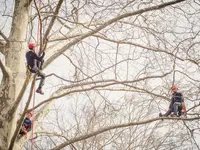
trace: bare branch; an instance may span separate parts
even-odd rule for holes
[[[14,114],[18,107],[24,94],[27,87],[29,83],[31,77],[30,73],[26,78],[26,80],[25,80],[21,90],[20,91],[19,95],[18,95],[16,100],[14,104],[13,105],[10,110],[11,114]]]
[[[100,74],[113,67],[114,67],[114,66],[126,61],[130,60],[132,59],[126,59],[121,61],[120,61],[115,64],[114,64],[110,66],[95,74],[91,76],[81,80],[80,80],[76,82],[81,82],[92,78]]]
[[[165,100],[170,101],[170,98],[166,97],[167,96],[160,95],[156,93],[149,91],[145,89],[140,88],[135,86],[127,85],[129,84],[125,84],[123,85],[127,86],[131,88],[123,87],[125,88],[113,88],[115,89],[111,88],[98,88],[96,89],[101,90],[116,91],[126,91],[135,92],[139,92],[146,93],[153,96],[161,98]]]
[[[41,2],[39,2],[39,8],[38,7],[36,3],[36,0],[34,0],[34,2],[37,12],[39,20],[38,29],[39,29],[39,33],[40,37],[39,35],[40,39],[37,40],[40,40],[40,48],[39,53],[41,53],[42,45],[43,45],[42,40],[42,21],[40,11],[39,9],[40,9]],[[38,43],[37,42],[37,44],[38,44]]]
[[[16,125],[16,129],[14,133],[10,143],[9,150],[12,150],[16,139],[20,131],[22,124],[28,108],[30,104],[34,91],[34,89],[33,91],[35,85],[35,81],[36,75],[34,75],[34,76],[31,87],[29,97],[23,112],[19,121],[18,122],[17,127]]]
[[[44,67],[48,67],[46,66],[48,65],[52,62],[63,53],[72,46],[84,39],[98,32],[108,26],[122,19],[132,16],[144,13],[145,12],[147,12],[160,9],[164,8],[170,5],[171,5],[185,1],[186,0],[176,0],[168,2],[155,6],[154,6],[147,8],[136,11],[135,12],[127,13],[124,14],[116,17],[112,19],[111,19],[103,24],[104,25],[101,25],[95,29],[84,34],[76,39],[75,39],[67,44],[68,45],[64,46],[56,53],[49,58],[44,65]]]
[[[59,76],[54,73],[53,73],[46,75],[46,78],[52,76],[54,76],[62,80],[67,82],[74,83],[74,81],[68,80]],[[35,80],[40,80],[42,78],[38,78]]]
[[[5,54],[6,42],[5,41],[1,41],[0,39],[0,52],[3,54]]]
[[[33,0],[28,0],[27,3],[24,4],[24,7],[29,7],[32,1]]]
[[[178,70],[174,70],[174,72],[179,72],[179,73],[184,75],[190,79],[191,80],[196,82],[200,82],[200,80],[197,80],[190,77],[190,76],[183,72]]]
[[[9,43],[9,40],[1,30],[0,29],[0,34],[6,42],[7,43]]]
[[[87,74],[82,71],[79,67],[75,65],[71,59],[65,54],[63,54],[70,62],[71,64],[81,72],[84,74],[82,75],[88,76],[86,77],[90,78]]]
[[[194,109],[195,108],[200,106],[200,101],[199,104],[196,104],[192,107],[187,110],[188,113],[189,111]]]
[[[0,58],[0,67],[4,76],[7,77],[9,77],[9,74],[7,68],[6,67],[2,62]]]
[[[49,42],[53,42],[57,41],[66,40],[74,38],[76,38],[82,35],[83,34],[74,34],[76,35],[71,35],[60,38],[53,39],[48,41]]]
[[[106,127],[102,129],[100,129],[96,131],[94,131],[91,133],[77,137],[71,140],[65,142],[61,144],[56,147],[55,147],[51,150],[59,150],[75,142],[76,142],[87,139],[89,138],[105,132],[108,131],[115,129],[128,127],[130,126],[134,126],[150,123],[164,119],[167,120],[179,120],[190,121],[199,120],[200,118],[200,117],[189,118],[185,119],[176,117],[162,117],[160,118],[155,118],[147,120],[135,122],[120,124],[107,127]]]
[[[28,112],[29,112],[36,109],[42,105],[46,103],[51,102],[51,101],[62,97],[70,94],[79,92],[83,92],[99,88],[106,87],[114,85],[129,83],[133,83],[141,81],[148,79],[155,78],[159,78],[164,77],[171,73],[172,72],[166,73],[162,75],[154,76],[150,76],[142,78],[137,79],[132,81],[121,81],[111,80],[97,81],[84,83],[80,83],[75,85],[71,85],[71,87],[69,86],[65,86],[60,89],[54,93],[63,92],[59,90],[65,90],[68,89],[67,92],[65,92],[61,94],[54,96],[53,96],[50,98],[46,100],[45,100],[37,105],[33,108],[29,109]],[[100,85],[95,85],[98,83],[100,83]],[[101,83],[106,83],[107,81],[107,84],[103,84]],[[83,87],[84,85],[88,85],[84,87]],[[72,87],[74,88],[76,89],[72,89]],[[93,84],[95,86],[92,86]],[[91,83],[92,85],[90,85]],[[110,82],[112,83],[109,83]]]
[[[97,37],[107,41],[113,42],[119,44],[126,44],[131,45],[142,48],[148,50],[152,51],[157,52],[165,53],[174,57],[182,61],[183,61],[185,60],[177,56],[172,53],[165,50],[163,50],[161,49],[148,47],[137,43],[126,41],[120,41],[114,40],[104,37],[100,35],[94,35],[92,36]]]
[[[46,47],[47,42],[47,38],[52,28],[55,21],[55,19],[56,19],[62,4],[64,0],[59,0],[59,2],[58,3],[55,11],[52,18],[46,31],[43,38],[43,44],[45,45],[44,48]]]
[[[198,150],[200,150],[200,148],[198,144],[195,139],[194,134],[194,130],[193,129],[191,130],[187,124],[183,121],[184,124],[189,131],[194,142]]]
[[[64,138],[65,140],[69,140],[67,137],[61,134],[56,133],[58,132],[52,132],[42,131],[40,132],[36,132],[36,134],[43,134],[56,136]],[[75,149],[73,150],[77,150],[75,146],[72,144],[70,145]]]

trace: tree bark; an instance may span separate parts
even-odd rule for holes
[[[24,7],[28,0],[15,0],[15,5],[13,17],[12,26],[8,40],[8,47],[7,45],[4,55],[5,53],[5,58],[6,60],[5,65],[9,72],[9,76],[4,76],[0,87],[0,149],[3,150],[7,150],[16,127],[17,121],[16,112],[16,108],[14,111],[10,111],[10,109],[14,103],[21,89],[23,84],[26,77],[25,71],[25,53],[27,48],[27,44],[25,40],[26,38],[26,30],[28,22],[29,11],[29,7]],[[17,150],[16,148],[13,149]]]

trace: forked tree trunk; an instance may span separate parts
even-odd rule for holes
[[[9,43],[7,44],[5,56],[6,64],[6,66],[9,72],[9,76],[4,76],[2,82],[0,86],[0,149],[3,150],[7,150],[14,132],[16,127],[17,122],[16,111],[10,111],[11,106],[12,106],[16,99],[20,91],[26,76],[25,71],[25,53],[27,48],[27,44],[25,40],[26,38],[26,30],[28,22],[29,8],[24,5],[27,3],[27,0],[15,0],[15,6],[14,10],[12,26],[9,38]],[[14,148],[12,149],[16,150],[18,149]]]

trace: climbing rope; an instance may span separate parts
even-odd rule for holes
[[[34,149],[34,137],[33,136],[34,135],[34,110],[32,111],[32,138],[31,138],[31,150],[33,150]],[[35,90],[37,90],[35,89],[35,84],[33,89],[34,90],[34,94],[33,94],[33,108],[35,106]],[[34,79],[35,80],[35,79]],[[35,82],[35,81],[34,82]]]
[[[40,23],[39,13],[41,6],[41,2],[42,4],[41,0],[37,0],[39,1],[38,12],[38,21],[37,36],[37,44],[38,44],[41,38],[41,31],[40,33],[41,29],[40,31],[41,26],[40,25],[41,21]],[[31,150],[35,149],[34,148],[34,138],[35,140],[34,135],[34,110],[32,112],[32,131],[31,146]],[[36,89],[34,84],[34,88],[33,91],[34,89],[33,101],[33,105],[32,105],[34,109],[35,106],[35,99]],[[40,53],[40,48],[37,54],[39,55]],[[36,3],[35,4],[36,6]],[[37,80],[33,79],[36,80],[34,82]]]

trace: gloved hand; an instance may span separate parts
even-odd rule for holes
[[[185,111],[184,113],[184,117],[186,120],[187,116],[187,113]]]
[[[187,117],[187,112],[184,110],[182,110],[182,114],[184,117],[185,120]]]
[[[42,54],[43,58],[45,56],[45,52],[43,50]]]
[[[42,70],[44,61],[43,59],[40,64],[40,70]]]

